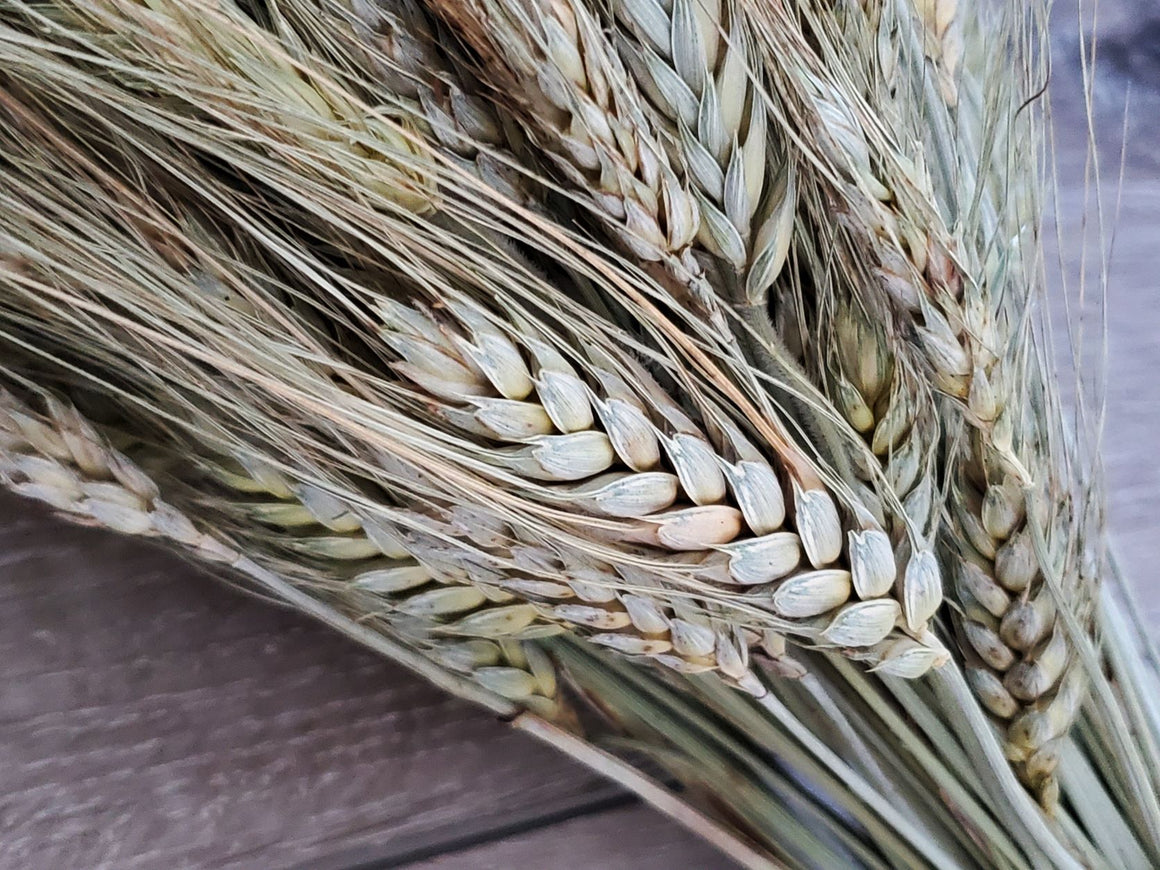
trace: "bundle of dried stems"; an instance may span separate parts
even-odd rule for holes
[[[718,0],[263,0],[0,1],[0,481],[77,521],[158,540],[300,608],[616,778],[750,867],[1145,867],[1160,863],[1160,723],[1144,697],[1157,686],[1145,634],[1122,616],[1124,589],[1104,541],[1095,409],[1065,418],[1058,395],[1039,254],[1045,10],[1038,5]]]

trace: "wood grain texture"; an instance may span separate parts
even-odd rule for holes
[[[7,496],[0,509],[0,870],[43,868],[311,867],[392,866],[443,847],[452,851],[409,863],[422,870],[558,866],[596,868],[722,867],[725,863],[666,820],[641,806],[610,809],[538,829],[576,809],[616,801],[613,788],[470,706],[456,702],[318,626],[209,581],[176,558],[107,534],[66,526]],[[1160,56],[1148,32],[1160,33],[1160,17],[1150,0],[1102,0],[1107,63],[1097,82],[1096,115],[1106,179],[1116,180],[1126,87],[1136,95],[1110,276],[1105,453],[1118,551],[1145,600],[1153,626],[1160,625],[1160,463],[1156,459],[1160,417],[1160,119]],[[1073,63],[1058,62],[1053,84],[1058,122],[1064,272],[1078,272],[1085,161],[1084,127]],[[1073,23],[1057,17],[1059,58],[1071,59]]]
[[[1058,196],[1050,204],[1044,238],[1050,295],[1059,341],[1066,341],[1065,321],[1082,322],[1083,364],[1099,383],[1106,410],[1102,447],[1109,497],[1111,535],[1117,556],[1140,595],[1149,624],[1160,627],[1160,585],[1155,568],[1160,552],[1160,462],[1155,461],[1160,434],[1160,217],[1160,39],[1160,7],[1151,0],[1115,0],[1098,4],[1098,61],[1091,89],[1091,124],[1087,120],[1077,34],[1094,32],[1089,20],[1080,25],[1070,5],[1059,7],[1052,20],[1055,53],[1051,89]],[[1074,392],[1068,375],[1060,386],[1065,394]],[[1106,338],[1098,315],[1107,311]],[[1098,200],[1094,182],[1097,170],[1100,182]],[[1098,304],[1106,291],[1106,307]]]
[[[409,865],[407,870],[506,870],[510,868],[584,868],[588,870],[624,870],[628,868],[696,868],[700,870],[726,870],[734,865],[715,851],[646,807],[638,805],[613,812],[586,816],[530,832],[519,837],[505,838],[467,850],[456,851]]]

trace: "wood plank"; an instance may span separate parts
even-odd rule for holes
[[[1062,8],[1053,20],[1056,50],[1051,91],[1056,133],[1055,161],[1059,190],[1045,229],[1046,262],[1058,340],[1067,341],[1061,277],[1065,279],[1072,323],[1083,317],[1084,366],[1100,386],[1088,399],[1102,397],[1107,406],[1102,448],[1109,502],[1109,525],[1116,554],[1138,590],[1151,625],[1160,626],[1160,584],[1154,579],[1160,518],[1160,464],[1154,459],[1160,422],[1160,271],[1156,267],[1157,246],[1160,242],[1160,154],[1154,146],[1160,139],[1160,49],[1151,34],[1160,33],[1160,8],[1147,0],[1117,0],[1099,5],[1099,57],[1093,90],[1091,138],[1097,146],[1105,227],[1102,245],[1083,97],[1083,81],[1077,53],[1075,10]],[[1097,313],[1106,261],[1107,329],[1106,349]],[[1069,375],[1060,383],[1065,395],[1074,392]],[[1084,281],[1085,304],[1078,304],[1081,276]]]
[[[1160,550],[1157,541],[1160,528],[1160,465],[1156,454],[1160,429],[1160,288],[1160,273],[1157,269],[1157,247],[1160,242],[1160,179],[1148,181],[1139,179],[1124,191],[1109,278],[1109,294],[1106,401],[1107,415],[1103,454],[1108,485],[1110,526],[1116,553],[1137,589],[1148,614],[1150,624],[1160,627],[1160,584],[1156,579],[1156,565]],[[1078,204],[1066,210],[1065,233],[1078,230]]]
[[[429,831],[444,839],[465,822],[486,830],[618,795],[612,787],[547,748],[318,626],[212,581],[171,554],[105,533],[68,526],[8,495],[0,499],[0,656],[5,678],[1,692],[0,867],[274,867],[313,863],[325,855],[358,847],[385,853],[393,842],[422,840]]]
[[[529,832],[521,836],[505,838],[469,849],[449,852],[407,865],[408,870],[504,870],[515,867],[540,868],[584,868],[588,870],[670,870],[674,868],[697,868],[701,870],[726,870],[734,865],[710,847],[645,807],[637,805],[617,811],[585,816]]]

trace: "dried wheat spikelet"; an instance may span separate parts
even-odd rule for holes
[[[614,5],[617,45],[625,63],[651,104],[670,140],[669,149],[688,177],[702,217],[696,241],[718,260],[719,293],[725,298],[739,304],[761,305],[783,265],[789,249],[795,203],[794,170],[771,131],[760,73],[744,17],[732,1],[702,3],[697,0],[675,0],[669,9],[658,3],[619,2]]]

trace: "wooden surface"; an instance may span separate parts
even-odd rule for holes
[[[107,534],[64,526],[12,497],[0,497],[0,825],[0,868],[335,868],[407,867],[434,870],[521,867],[661,868],[726,866],[720,858],[673,825],[555,753],[305,620],[211,581],[174,557]],[[1160,581],[1155,580],[1160,534],[1160,162],[1157,158],[1160,60],[1146,26],[1148,4],[1140,0],[1104,1],[1106,67],[1097,92],[1098,135],[1114,182],[1125,85],[1132,82],[1136,107],[1111,272],[1105,451],[1112,503],[1112,526],[1123,562],[1142,592],[1153,624],[1160,624]],[[1065,266],[1075,273],[1084,163],[1082,114],[1076,110],[1073,72],[1057,62],[1056,83]],[[1065,49],[1070,27],[1060,26],[1059,46]]]

